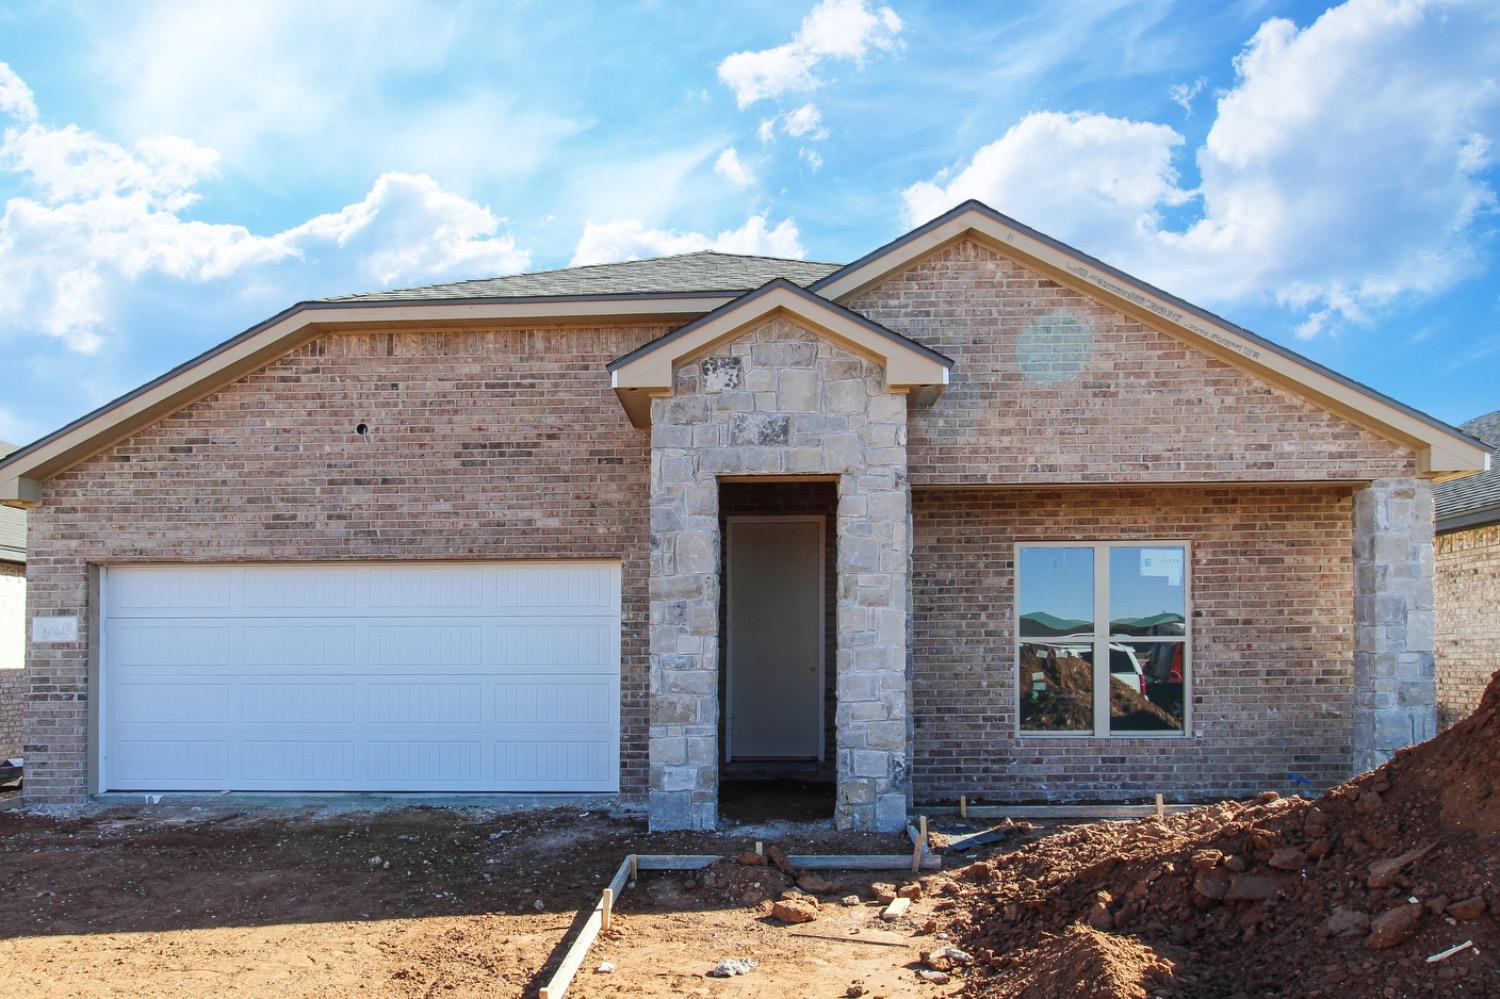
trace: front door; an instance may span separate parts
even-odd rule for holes
[[[731,517],[727,524],[727,758],[731,760],[821,759],[823,755],[824,593],[824,519],[816,516],[781,516],[773,517]]]

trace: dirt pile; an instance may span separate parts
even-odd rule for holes
[[[1081,825],[1015,852],[966,867],[944,887],[953,902],[942,929],[978,958],[966,989],[972,995],[1042,997],[1087,995],[1216,996],[1500,996],[1500,673],[1496,675],[1475,714],[1437,737],[1312,801],[1266,793],[1251,802],[1224,802],[1166,818]],[[1467,941],[1473,945],[1435,963],[1426,959]]]

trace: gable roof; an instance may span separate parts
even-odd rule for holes
[[[1378,434],[1417,451],[1420,471],[1431,476],[1464,475],[1489,467],[1489,448],[1482,442],[1445,423],[1188,302],[1170,294],[1009,217],[976,200],[968,201],[809,285],[809,291],[845,303],[863,290],[958,240],[974,237],[988,247],[1090,297],[1254,374]]]
[[[42,482],[325,333],[356,330],[615,321],[691,322],[779,279],[785,285],[776,292],[788,301],[825,301],[830,319],[861,337],[904,338],[889,330],[879,333],[845,305],[858,290],[956,240],[970,237],[1161,331],[1171,334],[1417,452],[1421,474],[1440,479],[1488,468],[1489,448],[1466,434],[1138,280],[972,200],[848,265],[704,252],[693,254],[299,303],[0,460],[0,505],[27,507],[41,502]],[[890,357],[931,365],[923,346],[907,339],[905,350],[891,349]]]
[[[1493,465],[1486,472],[1438,484],[1434,491],[1437,525],[1438,530],[1443,531],[1500,523],[1500,467]],[[1470,420],[1460,425],[1462,430],[1494,447],[1500,448],[1500,410]]]
[[[0,507],[0,562],[17,562],[24,563],[26,559],[26,515],[25,511]],[[0,459],[17,450],[17,446],[0,440]]]
[[[671,395],[675,370],[679,365],[703,355],[753,325],[778,314],[786,314],[843,347],[883,364],[888,390],[898,392],[919,391],[919,401],[931,401],[947,383],[952,360],[914,340],[779,277],[733,301],[608,363],[612,385],[635,426],[644,427],[650,424],[650,398]]]
[[[453,299],[602,294],[657,294],[691,292],[745,293],[779,277],[804,286],[839,270],[840,264],[710,251],[697,252],[649,259],[575,267],[462,282],[333,297],[328,302],[425,301]]]

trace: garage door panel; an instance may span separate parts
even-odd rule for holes
[[[529,563],[500,565],[376,566],[361,564],[266,567],[132,567],[108,570],[105,578],[104,783],[119,790],[370,790],[617,791],[619,748],[619,566],[601,563]],[[197,579],[207,580],[214,599],[192,604]],[[399,591],[415,597],[403,604],[376,608]]]

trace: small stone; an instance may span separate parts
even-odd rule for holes
[[[1103,931],[1113,928],[1113,918],[1107,905],[1101,901],[1096,901],[1091,907],[1087,916],[1087,923],[1095,929]]]
[[[858,999],[866,994],[867,990],[860,983],[854,983],[847,987],[844,996],[848,999]]]
[[[1201,872],[1210,870],[1217,866],[1223,859],[1222,851],[1212,849],[1195,851],[1191,858],[1191,865],[1195,871]]]
[[[858,895],[848,895],[841,898],[841,903],[847,907],[856,907],[862,904],[862,901]]]
[[[1237,873],[1242,873],[1248,869],[1248,862],[1243,856],[1235,855],[1230,855],[1225,858],[1223,865],[1227,870]]]
[[[533,904],[534,909],[539,912],[545,910],[545,903],[540,899],[536,899]]]
[[[1422,919],[1424,908],[1420,903],[1409,902],[1401,906],[1384,913],[1371,922],[1370,933],[1365,942],[1365,948],[1371,950],[1386,949],[1402,942],[1414,932]]]
[[[380,867],[383,861],[379,855],[370,857],[368,863],[372,868],[376,868]]]
[[[897,896],[897,892],[895,886],[891,884],[878,882],[871,885],[871,891],[875,901],[883,905],[887,905],[895,900]]]
[[[928,969],[919,969],[917,973],[920,978],[931,984],[940,985],[950,982],[950,977],[946,972]]]
[[[616,970],[616,966],[612,963],[608,961],[603,961],[596,967],[596,973],[601,974],[611,974]]]
[[[774,918],[787,923],[795,924],[808,922],[818,918],[818,907],[812,900],[801,898],[779,900],[774,903],[770,915]]]
[[[1342,908],[1336,908],[1318,929],[1315,934],[1318,939],[1339,938],[1363,935],[1369,930],[1370,920],[1364,912]]]
[[[1223,899],[1228,892],[1231,879],[1224,869],[1213,869],[1199,873],[1194,882],[1194,889],[1198,894],[1207,899],[1217,901]]]
[[[756,962],[749,958],[733,958],[721,960],[708,974],[710,977],[727,978],[749,974],[756,966]]]
[[[831,894],[837,891],[840,886],[836,883],[811,872],[803,872],[797,879],[798,886],[805,891],[818,894]]]
[[[1238,875],[1232,881],[1224,897],[1224,901],[1237,902],[1260,902],[1275,898],[1284,883],[1284,879],[1253,875]]]
[[[737,858],[738,863],[743,866],[764,866],[767,862],[765,856],[753,852],[747,851],[739,854]]]
[[[905,898],[913,900],[920,900],[923,896],[923,889],[921,883],[913,882],[901,886],[897,891],[897,897]]]
[[[1486,907],[1483,897],[1476,896],[1449,905],[1446,909],[1447,914],[1460,921],[1469,921],[1477,918],[1484,913]]]

